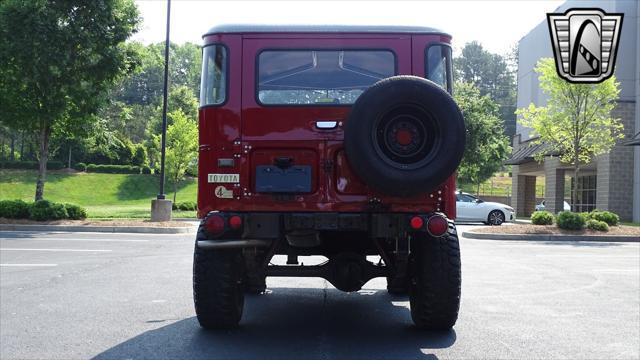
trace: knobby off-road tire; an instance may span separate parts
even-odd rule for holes
[[[200,325],[207,329],[224,329],[236,327],[242,317],[244,302],[244,295],[242,283],[243,271],[243,265],[241,252],[235,249],[215,250],[209,250],[199,249],[196,244],[194,252],[193,275],[193,290],[195,310]],[[204,231],[199,229],[198,238],[206,239]]]
[[[428,236],[417,238],[412,241],[413,248],[411,269],[410,300],[411,316],[417,328],[432,330],[447,330],[452,328],[457,321],[460,303],[461,289],[461,267],[459,241],[454,225],[450,222],[448,235],[438,238],[432,238]]]
[[[438,85],[421,77],[403,75],[386,78],[376,83],[361,94],[353,105],[348,120],[345,125],[344,140],[345,152],[349,165],[356,175],[374,190],[386,195],[404,197],[410,197],[426,193],[433,190],[454,173],[462,158],[465,146],[465,127],[462,113],[452,97]]]
[[[387,277],[387,290],[389,294],[394,295],[407,295],[409,292],[409,280],[406,278],[401,278]]]

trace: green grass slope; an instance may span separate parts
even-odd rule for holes
[[[152,175],[111,174],[85,173],[68,173],[60,171],[50,171],[47,175],[47,180],[45,184],[45,198],[52,201],[73,203],[86,207],[90,218],[149,218],[151,200],[156,197],[159,187],[159,177]],[[0,199],[21,199],[27,201],[32,201],[35,193],[35,186],[37,175],[37,171],[19,170],[0,170]],[[181,183],[176,197],[176,202],[191,201],[196,201],[197,191],[197,181],[193,179],[187,179]],[[174,217],[195,217],[195,212],[174,212]],[[172,199],[172,185],[166,186],[167,198]]]

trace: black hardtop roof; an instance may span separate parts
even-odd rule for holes
[[[209,29],[204,36],[223,33],[328,33],[399,33],[422,34],[438,34],[451,36],[439,29],[423,26],[387,25],[282,25],[260,24],[225,24],[223,25],[217,25]]]

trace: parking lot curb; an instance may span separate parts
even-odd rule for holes
[[[507,234],[485,233],[481,233],[470,231],[462,232],[462,237],[471,239],[490,240],[504,240],[527,241],[575,241],[616,242],[640,242],[640,237],[631,235],[567,235],[545,234]]]
[[[196,227],[154,227],[132,226],[102,226],[54,225],[35,225],[13,224],[0,224],[0,231],[48,231],[71,232],[92,232],[115,233],[138,233],[161,234],[172,234],[195,233]]]

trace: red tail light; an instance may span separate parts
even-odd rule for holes
[[[448,221],[444,216],[440,215],[432,215],[427,221],[427,230],[429,234],[436,237],[440,237],[446,234],[448,230]]]
[[[410,225],[412,229],[417,230],[421,229],[423,227],[424,223],[423,219],[421,217],[417,216],[413,216],[410,220]]]
[[[212,215],[207,218],[205,222],[205,227],[207,231],[208,232],[212,234],[219,234],[223,232],[225,227],[225,222],[223,217],[219,215]]]
[[[234,215],[229,218],[229,225],[232,229],[236,230],[242,227],[242,219],[241,217],[237,215]]]

